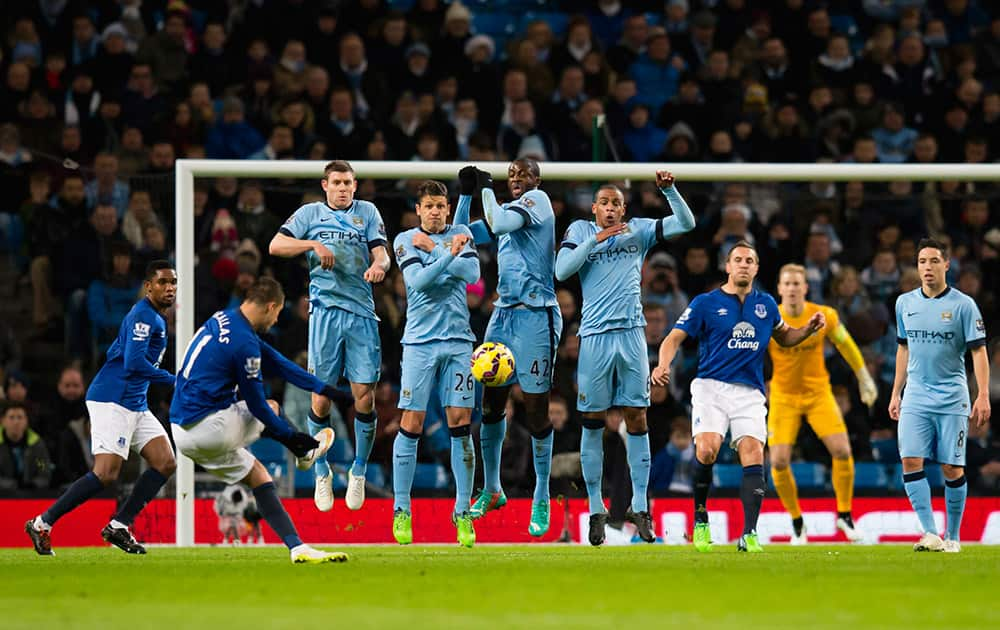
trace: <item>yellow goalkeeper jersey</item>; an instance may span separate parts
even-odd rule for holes
[[[840,323],[838,314],[835,309],[805,301],[802,313],[796,317],[789,315],[783,305],[778,305],[782,318],[788,326],[803,327],[816,312],[823,312],[826,319],[825,327],[797,346],[783,348],[772,339],[769,344],[769,354],[773,364],[773,373],[769,391],[773,395],[795,396],[830,391],[830,377],[825,365],[824,354],[824,343],[829,333],[837,329]]]

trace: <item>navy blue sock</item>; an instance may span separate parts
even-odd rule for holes
[[[287,512],[281,502],[273,482],[267,482],[253,489],[253,493],[257,504],[258,510],[264,519],[278,535],[286,546],[290,549],[303,544]]]
[[[60,518],[99,493],[105,488],[96,474],[91,471],[70,485],[62,495],[41,516],[42,521],[52,527]]]
[[[743,505],[744,515],[744,523],[743,534],[755,533],[760,511],[765,492],[765,480],[762,464],[743,466],[743,474],[740,492],[740,498]]]
[[[693,490],[694,504],[694,515],[695,523],[708,523],[707,500],[713,479],[712,464],[703,464],[695,457],[693,461],[693,478],[694,486]]]
[[[168,479],[162,473],[150,467],[137,480],[129,496],[119,509],[114,519],[125,525],[130,526],[138,514],[145,506],[159,491]]]

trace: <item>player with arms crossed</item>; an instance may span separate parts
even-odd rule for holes
[[[326,553],[303,544],[279,498],[273,481],[266,468],[245,448],[261,437],[273,438],[297,455],[299,469],[306,470],[331,447],[334,438],[332,428],[324,428],[314,437],[297,431],[280,416],[277,403],[265,397],[262,375],[274,373],[306,391],[328,395],[331,388],[286,358],[257,336],[274,325],[284,305],[284,291],[274,279],[264,277],[250,287],[240,306],[215,313],[192,337],[177,376],[177,383],[170,410],[173,437],[179,451],[227,484],[243,483],[251,488],[261,514],[289,549],[292,563],[342,562],[348,558],[344,553]],[[236,400],[236,388],[243,400]]]
[[[470,364],[474,335],[470,327],[466,291],[467,284],[478,281],[480,273],[479,262],[468,226],[446,224],[450,210],[446,185],[436,181],[426,181],[418,187],[416,211],[420,219],[420,226],[399,234],[394,241],[394,249],[406,288],[407,306],[403,345],[400,408],[403,412],[393,449],[393,479],[394,501],[393,534],[399,544],[412,543],[410,495],[416,464],[417,449],[429,400],[436,389],[444,406],[451,439],[451,465],[456,485],[456,501],[452,519],[456,527],[458,542],[467,547],[475,544],[475,531],[469,510],[475,469],[475,453],[470,429],[475,390]]]
[[[308,358],[309,371],[325,382],[335,384],[343,375],[350,383],[355,409],[355,459],[350,470],[345,500],[349,509],[358,511],[364,503],[367,462],[374,443],[376,427],[374,389],[380,375],[381,349],[371,284],[383,281],[390,264],[383,220],[374,204],[354,198],[358,182],[349,162],[337,160],[326,164],[322,185],[327,201],[307,204],[296,210],[270,242],[269,253],[288,258],[305,253],[310,267],[310,304]],[[320,511],[330,511],[333,505],[332,474],[326,459],[316,461],[314,502]],[[329,426],[331,399],[314,393],[308,423],[311,434]]]
[[[694,544],[697,551],[706,552],[712,548],[708,519],[707,500],[712,481],[712,469],[726,433],[730,432],[730,444],[738,453],[743,472],[740,496],[744,512],[744,528],[736,549],[745,552],[763,552],[756,533],[756,526],[766,487],[763,469],[763,450],[767,432],[763,373],[764,357],[770,338],[787,347],[797,345],[825,326],[825,316],[821,311],[812,315],[805,326],[795,329],[784,322],[776,303],[770,295],[754,288],[753,283],[759,269],[759,259],[755,247],[742,240],[730,250],[726,262],[727,281],[721,288],[695,297],[660,346],[658,366],[652,372],[652,384],[668,385],[670,377],[670,365],[681,344],[689,335],[699,341],[698,375],[691,383],[693,433],[695,440],[694,485]]]
[[[945,278],[949,265],[947,246],[933,239],[922,239],[918,245],[917,264],[922,286],[900,296],[896,303],[897,341],[895,376],[889,408],[890,417],[899,422],[898,437],[906,492],[924,533],[914,547],[915,551],[960,552],[960,527],[967,495],[967,485],[964,471],[969,420],[983,426],[990,419],[989,368],[984,321],[973,299],[948,285]],[[932,512],[930,488],[923,468],[926,458],[940,462],[945,479],[945,497],[947,520],[945,541],[938,535]],[[964,357],[967,350],[971,352],[978,395],[971,407]]]
[[[805,267],[789,263],[779,270],[778,292],[781,298],[780,315],[789,326],[804,326],[816,312],[824,312],[826,327],[807,341],[793,348],[784,347],[772,339],[768,347],[773,366],[773,376],[770,382],[770,404],[767,424],[772,476],[778,495],[793,521],[792,545],[807,544],[807,535],[798,498],[796,484],[790,465],[791,452],[799,432],[803,415],[832,456],[832,478],[838,513],[836,525],[851,542],[858,542],[864,537],[855,529],[851,513],[854,481],[854,464],[846,425],[834,398],[824,356],[824,339],[829,339],[851,367],[858,380],[861,399],[870,409],[878,397],[877,388],[865,365],[861,352],[839,318],[835,309],[805,301],[808,290]]]
[[[145,271],[143,287],[145,295],[129,312],[121,323],[118,336],[107,351],[106,361],[96,375],[87,392],[86,403],[91,423],[91,447],[94,458],[93,469],[71,485],[47,511],[26,523],[24,528],[39,555],[53,555],[49,533],[57,520],[100,492],[116,480],[131,450],[139,453],[150,466],[137,480],[130,495],[101,533],[103,539],[128,553],[146,554],[145,548],[137,542],[128,529],[140,511],[159,491],[176,468],[173,451],[164,427],[148,408],[147,395],[149,383],[174,385],[174,375],[158,367],[166,351],[167,337],[163,314],[175,301],[178,276],[169,261],[151,261]]]
[[[481,443],[485,486],[470,510],[474,519],[505,505],[507,500],[500,485],[500,456],[506,430],[505,408],[511,385],[517,381],[523,391],[527,425],[532,437],[533,462],[536,479],[528,532],[533,536],[542,536],[549,530],[549,484],[552,456],[552,428],[548,413],[553,364],[562,328],[562,320],[554,290],[555,220],[549,196],[538,188],[541,181],[538,163],[529,157],[511,162],[508,169],[508,185],[513,201],[500,205],[496,199],[489,175],[469,165],[459,172],[461,192],[454,222],[459,225],[468,225],[472,195],[480,189],[485,219],[469,225],[476,244],[498,241],[498,298],[485,334],[486,341],[502,343],[509,348],[515,359],[515,374],[505,386],[484,389]]]
[[[666,171],[657,171],[656,182],[675,215],[661,219],[635,218],[622,222],[626,209],[624,194],[617,186],[607,184],[598,189],[592,209],[595,221],[578,220],[570,225],[560,247],[555,269],[557,279],[562,281],[579,272],[583,295],[579,364],[577,409],[583,413],[583,432],[581,438],[581,461],[589,499],[589,540],[592,545],[603,544],[608,516],[601,493],[603,474],[603,440],[608,408],[622,407],[627,428],[626,449],[632,485],[632,502],[625,518],[635,524],[639,537],[651,543],[655,538],[647,501],[650,455],[646,411],[649,405],[649,367],[644,330],[646,322],[642,313],[641,282],[643,260],[648,250],[670,237],[690,231],[696,225],[693,214],[673,184],[674,177]]]

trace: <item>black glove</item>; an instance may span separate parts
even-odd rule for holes
[[[458,174],[460,185],[460,194],[471,196],[476,193],[479,179],[478,175],[480,171],[474,166],[471,165],[461,168]]]
[[[476,171],[477,193],[481,192],[482,189],[493,188],[493,181],[490,173],[477,168]]]
[[[327,384],[323,388],[319,393],[335,404],[340,405],[348,405],[353,404],[353,396],[334,387]]]
[[[281,441],[296,457],[303,457],[311,450],[319,446],[319,442],[307,433],[297,432]]]

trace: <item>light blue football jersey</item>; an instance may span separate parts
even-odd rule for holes
[[[400,234],[395,238],[393,246],[398,266],[404,274],[407,299],[406,323],[402,340],[402,344],[416,344],[442,340],[463,340],[473,342],[475,338],[470,326],[466,292],[467,283],[478,280],[479,274],[478,258],[469,228],[463,225],[447,225],[442,232],[428,235],[439,246],[432,252],[426,252],[413,246],[413,236],[422,229],[414,228]],[[414,287],[408,274],[408,269],[430,267],[450,248],[453,237],[463,233],[470,239],[458,256],[453,258],[428,286],[419,291]]]
[[[501,205],[504,209],[519,213],[524,219],[524,225],[515,231],[498,236],[498,283],[497,290],[499,297],[495,306],[508,307],[520,304],[533,307],[557,306],[554,285],[555,243],[555,218],[550,199],[546,193],[538,188],[525,193],[518,199]]]
[[[375,204],[361,200],[355,200],[350,207],[342,210],[335,210],[324,202],[316,202],[304,205],[294,212],[280,229],[281,233],[296,239],[315,240],[324,244],[335,255],[335,264],[332,270],[323,270],[319,258],[312,250],[306,253],[310,271],[309,301],[319,306],[339,308],[367,318],[376,319],[372,287],[362,276],[371,263],[370,249],[386,245],[387,239],[383,221]]]
[[[908,347],[907,380],[902,399],[902,411],[940,414],[967,415],[971,409],[964,357],[967,350],[986,345],[985,325],[979,310],[973,299],[954,288],[949,288],[934,298],[927,298],[921,287],[900,296],[896,303],[897,341]]]
[[[628,228],[623,234],[612,237],[593,246],[579,272],[583,296],[582,317],[579,333],[581,337],[611,330],[644,326],[646,322],[642,313],[641,276],[644,257],[650,248],[669,237],[684,232],[680,228],[665,234],[663,219],[633,218],[627,222]],[[560,247],[574,249],[594,238],[600,229],[594,221],[577,220],[569,226]]]
[[[783,323],[778,306],[773,297],[754,288],[741,303],[736,295],[717,289],[694,298],[675,324],[675,328],[682,330],[698,341],[698,362],[697,377],[711,379],[733,384],[744,384],[764,392],[763,365],[772,332]]]

